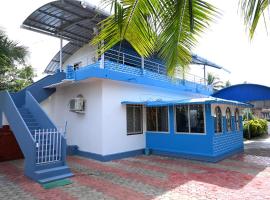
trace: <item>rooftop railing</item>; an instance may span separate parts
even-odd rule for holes
[[[165,65],[161,62],[156,62],[150,59],[148,59],[138,56],[130,54],[125,52],[119,51],[112,49],[110,49],[104,53],[104,59],[112,61],[116,63],[131,66],[137,68],[141,68],[142,70],[146,70],[159,74],[163,75],[167,75],[167,70]],[[178,68],[179,69],[175,69],[175,71],[172,77],[175,78],[192,82],[204,85],[206,84],[206,80],[202,77],[186,72],[184,73]]]

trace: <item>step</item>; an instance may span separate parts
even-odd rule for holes
[[[39,123],[35,121],[36,122],[24,120],[27,125],[27,126],[31,127],[32,126],[39,126]]]
[[[48,178],[43,179],[39,179],[38,182],[41,184],[47,183],[59,180],[67,178],[74,176],[74,174],[70,173],[66,173],[66,174],[55,176]]]
[[[64,166],[48,168],[41,170],[35,171],[35,176],[36,174],[37,179],[46,179],[48,178],[57,176],[66,174],[70,173],[70,168],[66,165],[64,165]]]

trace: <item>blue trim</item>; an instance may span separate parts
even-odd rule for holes
[[[217,155],[216,156],[200,154],[192,154],[180,152],[172,152],[168,151],[158,150],[151,149],[151,153],[157,155],[167,156],[172,157],[188,159],[201,161],[212,162],[214,163],[222,160],[226,158],[235,154],[243,152],[243,148],[238,148],[233,150],[232,150],[223,154]]]
[[[102,155],[94,153],[82,151],[80,150],[77,151],[77,155],[88,158],[100,161],[105,162],[113,160],[125,158],[130,157],[136,156],[144,154],[144,149],[138,149],[140,150],[136,150],[125,152],[119,153],[107,155]]]
[[[67,155],[77,155],[78,153],[78,146],[76,145],[68,145],[67,148]]]

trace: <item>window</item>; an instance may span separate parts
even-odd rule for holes
[[[142,106],[140,105],[127,105],[126,107],[127,125],[127,135],[143,134],[142,121]]]
[[[227,107],[226,112],[226,128],[227,132],[228,132],[232,131],[231,120],[231,111],[229,107]]]
[[[176,123],[176,132],[189,132],[189,126],[188,105],[180,105],[182,106],[177,106],[175,107]]]
[[[147,110],[147,131],[164,132],[168,132],[168,107],[148,107]]]
[[[215,133],[221,133],[222,131],[222,114],[221,110],[219,106],[218,105],[215,109],[215,116],[216,114],[215,121]]]
[[[204,109],[203,105],[178,105],[180,106],[175,106],[175,112],[176,132],[189,133],[205,133],[204,116]]]
[[[204,116],[203,105],[190,105],[189,111],[190,115],[190,132],[193,133],[204,133]]]
[[[235,130],[240,131],[240,123],[239,114],[239,110],[237,107],[235,110]]]

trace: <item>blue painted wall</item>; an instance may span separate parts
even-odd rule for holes
[[[234,85],[223,89],[216,92],[217,93],[212,94],[213,97],[216,97],[230,100],[234,100],[238,101],[245,102],[260,100],[270,100],[270,88],[266,86],[255,84],[240,84],[238,85]]]
[[[223,117],[223,133],[219,134],[214,134],[214,117],[211,116],[211,108],[210,104],[205,104],[205,118],[206,134],[179,134],[175,133],[174,116],[174,111],[172,106],[169,107],[169,133],[146,132],[146,148],[154,153],[168,155],[177,156],[194,159],[215,162],[235,153],[243,150],[243,140],[242,127],[239,131],[235,131],[235,127],[234,118],[232,118],[232,132],[226,132],[226,124],[225,117]],[[242,121],[241,117],[239,121]]]

